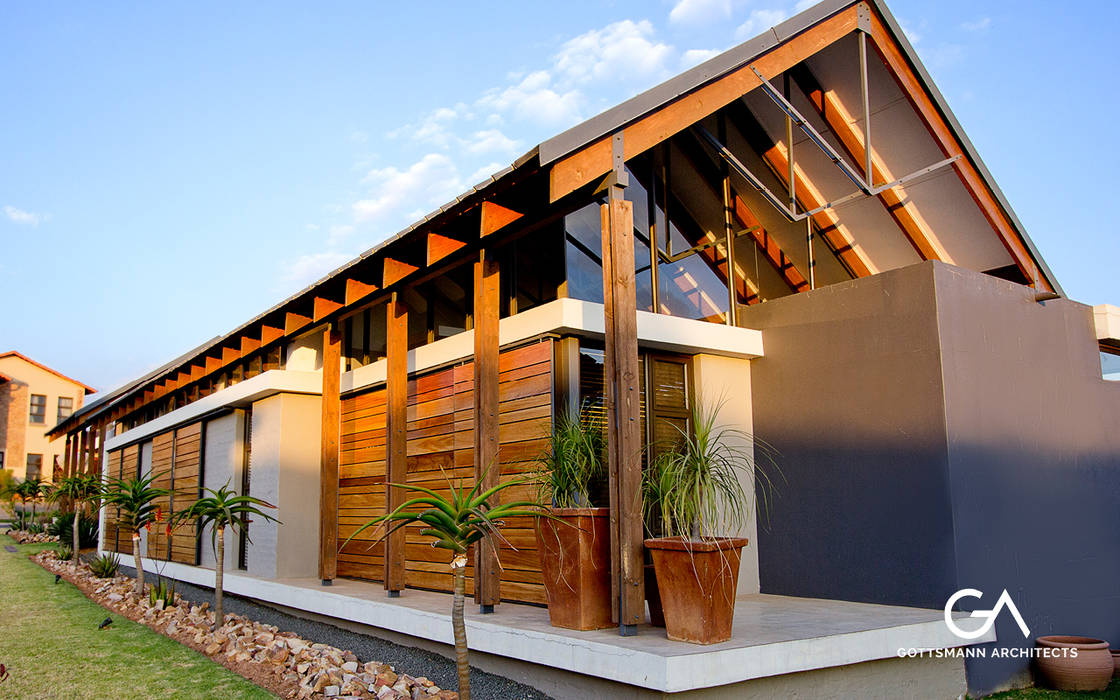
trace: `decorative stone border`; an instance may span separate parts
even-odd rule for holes
[[[235,614],[227,614],[224,626],[213,634],[210,630],[214,618],[208,603],[189,605],[176,594],[176,605],[165,609],[161,600],[153,607],[147,597],[134,593],[135,580],[120,574],[108,580],[95,577],[87,566],[60,561],[53,549],[29,557],[45,569],[72,583],[90,599],[117,614],[144,625],[201,653],[282,698],[314,699],[339,697],[384,700],[457,700],[458,692],[440,689],[430,680],[397,672],[392,666],[373,661],[360,665],[354,653],[303,639],[291,633],[280,632],[277,627],[256,622]]]

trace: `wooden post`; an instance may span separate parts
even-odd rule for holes
[[[387,513],[406,502],[406,495],[402,489],[390,487],[389,483],[404,483],[407,478],[407,425],[408,378],[407,369],[408,335],[408,312],[405,304],[399,297],[398,293],[394,292],[387,306],[386,361],[386,462],[387,469],[386,492]],[[401,528],[386,539],[385,566],[385,587],[391,597],[398,597],[406,585],[405,564],[405,531]]]
[[[499,482],[499,317],[500,313],[499,266],[491,251],[483,250],[474,265],[474,340],[473,389],[474,455],[475,478],[482,483],[481,491],[493,486]],[[500,578],[497,553],[491,542],[483,541],[475,549],[475,599],[482,613],[493,613],[494,605],[500,602]]]
[[[323,585],[329,585],[337,575],[339,460],[341,418],[340,413],[341,337],[337,328],[328,328],[323,334],[320,483],[319,575]]]
[[[644,621],[643,527],[641,487],[640,399],[639,386],[634,245],[632,203],[623,198],[627,175],[623,159],[622,133],[613,137],[613,170],[608,188],[608,203],[601,206],[601,218],[605,329],[605,366],[608,409],[608,455],[609,465],[613,603],[621,636],[635,635],[639,624]]]
[[[63,470],[64,476],[68,477],[72,476],[71,469],[71,437],[68,433],[64,445],[64,453]]]
[[[80,440],[77,457],[78,457],[78,472],[83,474],[90,473],[87,458],[89,453],[88,442],[89,430],[84,428],[80,432]]]
[[[79,435],[76,433],[70,433],[68,437],[69,444],[71,475],[77,475],[81,473],[80,469],[79,452]]]

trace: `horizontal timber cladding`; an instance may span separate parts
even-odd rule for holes
[[[152,442],[151,472],[154,478],[153,486],[170,492],[172,485],[172,472],[174,452],[174,431],[169,431],[153,437]],[[152,525],[147,538],[147,554],[150,558],[166,560],[170,557],[170,540],[165,526],[172,513],[170,493],[155,500],[159,522]]]
[[[408,389],[407,455],[408,483],[425,486],[446,495],[448,478],[473,487],[473,362],[468,362],[410,378]],[[552,339],[546,339],[501,352],[499,360],[500,476],[502,480],[532,470],[546,446],[552,418]],[[339,483],[339,541],[344,541],[362,524],[386,511],[385,390],[383,386],[343,397]],[[502,598],[511,601],[545,604],[533,525],[529,519],[511,519],[501,531],[507,541],[499,544]],[[406,584],[411,587],[451,592],[450,551],[430,547],[430,539],[419,535],[419,527],[408,527],[406,537]],[[370,528],[341,548],[337,575],[379,581],[384,578],[384,545],[372,545],[379,535]],[[505,501],[533,497],[533,486],[511,488],[502,494]],[[473,590],[473,556],[467,569],[467,594]]]
[[[107,505],[104,510],[104,518],[102,526],[102,546],[105,551],[118,551],[117,544],[119,525],[119,509]],[[123,454],[123,450],[118,449],[108,452],[106,475],[107,479],[115,479],[120,477]]]
[[[171,506],[172,514],[185,510],[199,498],[200,492],[202,461],[202,441],[203,433],[201,421],[175,429],[174,436]],[[198,565],[198,530],[196,520],[192,519],[182,523],[173,530],[170,546],[170,561],[194,565]]]
[[[124,522],[119,508],[108,505],[105,510],[103,546],[105,550],[126,554],[132,554],[132,532],[128,523]],[[140,445],[134,445],[109,452],[106,474],[107,479],[121,479],[128,480],[136,477],[139,469]]]

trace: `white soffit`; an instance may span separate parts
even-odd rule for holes
[[[1094,324],[1098,341],[1111,341],[1115,344],[1120,344],[1120,307],[1108,304],[1093,306]]]

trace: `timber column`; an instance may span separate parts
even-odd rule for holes
[[[606,382],[612,567],[612,610],[622,636],[633,636],[644,617],[643,530],[641,483],[640,403],[638,360],[634,243],[632,203],[624,199],[629,177],[624,164],[623,135],[620,131],[612,139],[612,170],[607,179],[608,202],[601,207]]]
[[[476,480],[481,483],[480,492],[498,484],[500,470],[499,457],[499,266],[491,251],[483,249],[474,265],[474,329],[473,400],[474,444],[474,464]],[[485,539],[476,544],[475,579],[475,599],[482,613],[493,613],[494,605],[500,602],[500,579],[497,554],[492,541]]]
[[[330,585],[337,574],[338,532],[338,505],[340,422],[341,335],[337,329],[329,327],[323,333],[323,346],[321,410],[320,521],[319,575],[323,585]]]
[[[407,359],[408,345],[408,314],[407,307],[397,292],[393,292],[387,307],[386,360],[386,513],[391,512],[405,502],[406,494],[402,489],[391,487],[391,483],[404,484],[407,479],[407,411],[408,389]],[[390,597],[398,597],[406,584],[405,556],[406,534],[402,527],[385,539],[385,587]]]

